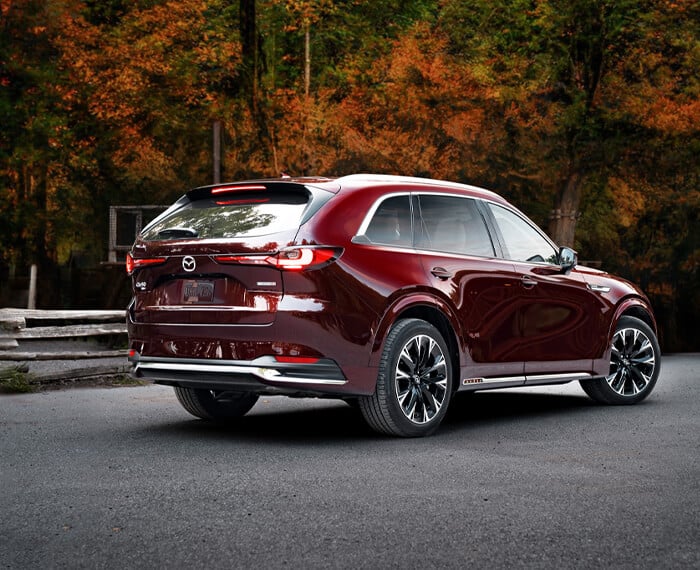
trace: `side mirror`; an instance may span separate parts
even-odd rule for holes
[[[573,249],[566,247],[561,247],[559,253],[559,263],[562,273],[567,273],[573,269],[576,265],[578,260],[577,257],[577,253]]]

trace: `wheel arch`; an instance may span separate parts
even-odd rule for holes
[[[612,320],[609,335],[609,341],[611,340],[618,322],[624,316],[634,317],[646,323],[658,337],[658,330],[653,311],[648,303],[644,299],[634,297],[626,299],[619,304],[615,312],[614,318]]]
[[[653,312],[647,301],[640,297],[629,297],[621,302],[617,307],[610,323],[605,351],[600,358],[594,360],[594,367],[599,371],[601,375],[606,375],[609,366],[611,355],[611,345],[614,334],[620,319],[625,316],[628,316],[636,318],[647,324],[658,338],[658,331]]]
[[[449,307],[443,307],[433,299],[424,298],[407,304],[402,303],[386,313],[378,330],[379,332],[375,340],[375,349],[371,360],[379,360],[389,331],[394,324],[400,320],[412,318],[423,320],[434,326],[441,334],[447,344],[454,375],[453,389],[456,390],[459,385],[458,379],[460,374],[461,352],[458,336],[452,321],[447,313]]]
[[[630,306],[617,316],[617,320],[624,316],[629,316],[637,318],[646,323],[658,336],[658,332],[655,320],[652,315],[651,311],[639,305]]]

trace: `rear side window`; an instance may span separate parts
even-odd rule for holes
[[[474,199],[450,196],[428,195],[420,195],[421,228],[417,235],[419,248],[436,251],[486,257],[493,257],[495,253],[489,233]]]
[[[229,196],[225,195],[193,201],[172,212],[145,229],[142,235],[143,241],[153,241],[194,238],[203,239],[237,238],[261,236],[298,228],[309,198],[306,194],[295,192],[257,192],[253,193],[238,193]]]
[[[410,199],[408,195],[389,197],[379,205],[366,231],[367,238],[374,243],[391,245],[410,246],[412,242]]]

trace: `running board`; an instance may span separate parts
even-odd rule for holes
[[[463,379],[459,390],[471,391],[522,386],[531,386],[549,384],[560,384],[578,380],[590,379],[596,376],[587,372],[571,372],[573,373],[553,374],[539,374],[515,376],[486,378],[485,377],[469,378]]]

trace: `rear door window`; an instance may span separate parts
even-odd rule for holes
[[[192,201],[158,220],[144,230],[141,238],[145,241],[153,241],[194,238],[199,239],[243,238],[268,235],[298,228],[309,197],[301,192],[252,192],[250,193],[237,193],[229,198],[225,195]]]
[[[452,196],[432,195],[419,195],[420,205],[421,228],[417,232],[417,247],[428,250],[486,257],[495,257],[494,248],[484,220],[479,211],[476,201],[472,199]]]

